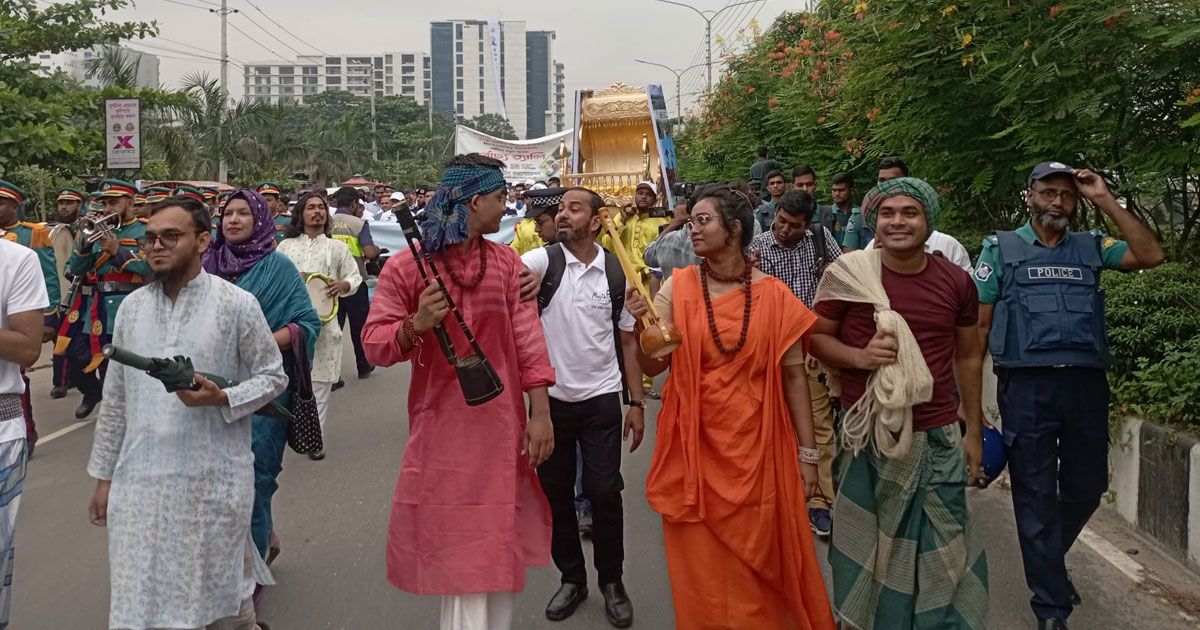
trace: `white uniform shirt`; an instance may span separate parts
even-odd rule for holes
[[[969,273],[974,270],[968,253],[964,246],[955,238],[947,234],[936,230],[931,233],[924,246],[925,251],[930,253],[940,252],[951,262],[959,266]],[[872,249],[875,245],[874,239],[867,244],[866,249]]]
[[[612,308],[604,266],[605,258],[602,248],[595,243],[596,257],[586,266],[567,248],[563,247],[566,263],[561,282],[550,303],[541,316],[550,359],[556,373],[556,384],[549,388],[549,395],[560,401],[577,402],[623,390],[613,337]],[[523,263],[541,277],[547,270],[550,261],[545,247],[529,251],[522,256]],[[631,333],[634,329],[634,318],[623,308],[619,323],[620,330]]]
[[[40,314],[50,305],[39,261],[34,251],[11,241],[0,239],[0,329],[7,329],[9,314],[36,311]],[[0,360],[0,394],[23,394],[25,389],[19,364]],[[19,418],[0,418],[0,432],[0,442],[26,438],[24,420]]]

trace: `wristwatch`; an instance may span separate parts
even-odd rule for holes
[[[644,409],[646,405],[645,400],[631,400],[626,404],[631,407],[638,407]]]

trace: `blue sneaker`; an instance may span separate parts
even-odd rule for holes
[[[829,509],[817,508],[809,508],[809,519],[812,530],[817,536],[826,537],[830,535],[832,524],[831,514]]]

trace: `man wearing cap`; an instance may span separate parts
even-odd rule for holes
[[[26,197],[24,191],[15,185],[5,181],[0,181],[0,238],[22,245],[34,251],[37,255],[50,305],[43,311],[43,342],[52,340],[58,317],[56,306],[60,300],[59,280],[49,228],[42,224],[19,221],[19,209]],[[24,408],[27,445],[30,455],[38,437],[34,420],[27,378],[22,371],[26,386],[21,398]]]
[[[72,188],[59,189],[57,196],[57,213],[53,221],[49,222],[51,244],[54,250],[55,262],[62,301],[51,305],[60,308],[63,302],[69,302],[76,285],[74,281],[75,276],[67,271],[66,264],[73,252],[79,217],[87,196],[83,191]],[[69,387],[65,377],[63,356],[52,356],[53,372],[53,386],[50,393],[51,399],[59,399],[65,397]]]
[[[275,241],[278,245],[285,237],[285,231],[292,221],[291,215],[287,210],[287,203],[284,197],[282,187],[272,182],[263,182],[256,189],[267,201],[272,213],[275,230]]]
[[[118,309],[127,295],[147,282],[152,277],[152,271],[143,256],[140,241],[145,236],[146,224],[133,217],[133,203],[137,190],[133,184],[124,180],[110,179],[102,182],[99,192],[106,215],[115,213],[119,218],[119,227],[89,243],[80,238],[67,265],[68,272],[84,278],[80,289],[72,298],[58,332],[54,354],[66,357],[66,374],[73,374],[84,399],[74,413],[81,420],[89,416],[102,397],[102,386],[107,363],[100,351],[110,340]]]
[[[1109,363],[1100,272],[1105,269],[1130,271],[1155,267],[1163,261],[1164,253],[1150,230],[1118,203],[1099,174],[1055,161],[1038,164],[1028,179],[1026,199],[1031,219],[1015,231],[999,231],[987,238],[973,274],[981,302],[979,325],[992,353],[1016,519],[1027,583],[1033,594],[1031,605],[1042,629],[1065,629],[1067,618],[1080,599],[1068,577],[1063,559],[1107,490],[1108,417],[1109,389],[1106,373]],[[1073,232],[1068,229],[1077,212],[1081,195],[1102,211],[1128,241],[1109,238],[1098,232]]]
[[[566,188],[539,188],[535,188],[525,193],[526,206],[524,218],[514,226],[515,237],[511,245],[521,255],[550,243],[554,243],[556,231],[555,218],[562,195],[566,192]]]

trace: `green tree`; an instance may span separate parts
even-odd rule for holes
[[[131,0],[74,0],[70,2],[58,2],[39,7],[35,0],[0,0],[0,62],[20,60],[45,52],[53,53],[88,48],[101,44],[116,44],[122,40],[151,37],[157,34],[157,25],[152,22],[112,22],[100,19],[103,14],[132,6]]]
[[[496,114],[482,114],[473,118],[462,120],[460,124],[471,128],[482,133],[498,138],[512,140],[517,139],[517,134],[511,125],[508,120]]]

